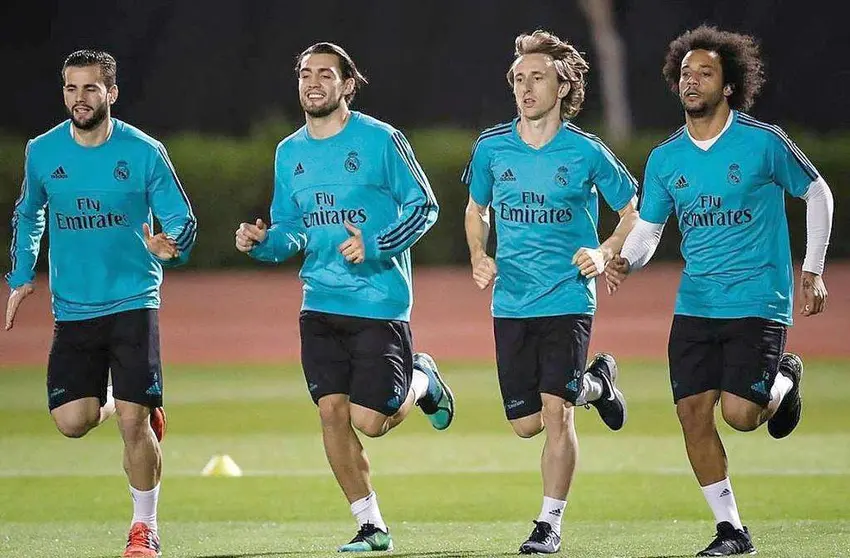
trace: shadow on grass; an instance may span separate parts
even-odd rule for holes
[[[481,557],[494,558],[510,556],[516,556],[518,552],[511,552],[499,553],[475,551],[431,551],[427,552],[393,552],[392,557],[419,558],[462,558]]]
[[[474,551],[430,551],[426,552],[391,552],[387,554],[393,558],[469,558],[475,557],[488,558],[498,558],[518,555],[514,552],[498,553]],[[328,554],[324,551],[317,552],[291,551],[276,552],[252,553],[234,554],[196,555],[192,558],[258,558],[262,557],[269,558],[288,556],[309,556],[315,554]]]
[[[396,558],[502,558],[512,556],[518,556],[516,552],[497,553],[480,551],[462,550],[460,551],[436,551],[414,552],[394,552],[386,553],[387,557]],[[247,553],[207,554],[192,555],[192,558],[271,558],[293,556],[327,555],[328,551],[307,551],[295,550],[290,551],[255,552]],[[692,558],[693,554],[678,554],[672,555],[664,554],[662,555],[646,555],[639,558]],[[101,558],[115,558],[111,555]]]

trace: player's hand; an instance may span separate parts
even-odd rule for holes
[[[357,228],[347,221],[344,221],[344,225],[349,235],[348,239],[339,245],[338,249],[348,262],[356,264],[362,263],[365,258],[365,247],[361,230]]]
[[[484,254],[472,260],[472,269],[473,279],[479,289],[483,290],[492,285],[497,275],[497,268],[495,260],[487,255]]]
[[[237,250],[244,253],[250,252],[256,245],[261,243],[266,239],[268,228],[262,219],[258,218],[254,224],[246,223],[241,223],[235,234],[235,242]]]
[[[143,222],[142,228],[144,241],[150,253],[163,260],[169,260],[179,256],[179,252],[175,241],[162,232],[153,235],[148,224]]]
[[[802,306],[800,312],[803,316],[810,316],[818,314],[822,312],[826,309],[826,302],[828,294],[822,276],[811,272],[803,271],[801,275],[800,290],[802,301]]]
[[[609,250],[601,247],[594,249],[595,248],[582,247],[572,256],[572,264],[577,266],[583,276],[589,279],[600,275],[604,272],[607,262],[611,259],[612,255]]]
[[[627,278],[631,270],[629,261],[618,254],[615,254],[606,266],[605,271],[606,286],[609,294],[613,295]]]
[[[11,290],[7,304],[5,322],[5,330],[7,331],[13,328],[15,316],[19,306],[23,300],[34,292],[34,288],[31,283],[27,283]]]

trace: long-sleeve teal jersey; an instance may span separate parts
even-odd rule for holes
[[[280,262],[302,250],[305,257],[300,272],[304,293],[302,309],[344,315],[387,320],[409,321],[413,298],[410,247],[421,238],[436,221],[439,207],[427,178],[403,134],[390,125],[353,110],[340,133],[325,139],[313,139],[304,126],[279,143],[276,151],[274,192],[271,210],[272,223],[265,240],[250,252],[251,256],[262,261]],[[365,261],[358,264],[347,262],[337,248],[350,236],[344,225],[346,221],[362,231],[365,248]]]
[[[27,143],[25,171],[21,192],[12,216],[11,271],[5,276],[11,289],[32,282],[41,238],[46,225],[49,237],[49,266],[53,313],[57,321],[83,320],[134,309],[159,307],[163,267],[178,265],[187,261],[195,240],[197,223],[189,201],[162,144],[139,130],[117,119],[112,119],[113,128],[107,142],[95,147],[83,147],[74,140],[69,119]],[[157,218],[164,233],[177,242],[180,257],[163,262],[149,252],[145,243],[142,225],[147,222],[153,231],[153,217]]]
[[[712,318],[758,317],[792,325],[793,272],[787,220],[785,214],[785,192],[801,198],[820,175],[812,163],[779,127],[763,123],[741,112],[734,111],[731,124],[707,151],[696,146],[683,127],[651,151],[646,167],[640,209],[641,219],[656,224],[664,224],[672,212],[676,214],[682,237],[681,252],[685,261],[674,313]]]

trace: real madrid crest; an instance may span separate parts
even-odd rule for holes
[[[114,178],[120,181],[124,181],[130,178],[130,170],[127,161],[118,161],[115,168],[113,172]]]
[[[348,153],[348,155],[344,163],[345,168],[347,171],[352,173],[357,171],[360,167],[360,163],[357,152],[353,151]]]
[[[741,183],[741,177],[740,166],[736,163],[731,163],[728,169],[727,178],[728,183],[736,185]]]
[[[563,187],[567,187],[569,182],[568,179],[568,168],[565,166],[560,166],[557,171],[554,178],[557,183],[558,184]]]

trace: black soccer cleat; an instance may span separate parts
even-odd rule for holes
[[[553,531],[550,523],[534,520],[535,527],[527,540],[520,546],[519,554],[547,554],[556,553],[560,550],[561,542],[561,537]]]
[[[780,359],[778,373],[782,374],[791,379],[793,386],[783,399],[774,415],[768,421],[768,431],[771,436],[778,439],[788,436],[796,427],[799,423],[801,416],[802,405],[800,387],[803,371],[803,363],[800,357],[791,353],[784,353]]]
[[[621,391],[617,388],[616,383],[618,372],[617,364],[612,355],[605,353],[597,353],[586,372],[599,379],[603,386],[603,392],[599,399],[588,403],[595,407],[604,423],[612,430],[616,431],[622,428],[627,418],[626,401]]]
[[[737,529],[730,523],[725,521],[717,524],[717,532],[714,540],[703,550],[696,555],[698,557],[708,557],[727,556],[747,554],[751,555],[758,553],[753,545],[750,535],[746,527],[742,529]]]

